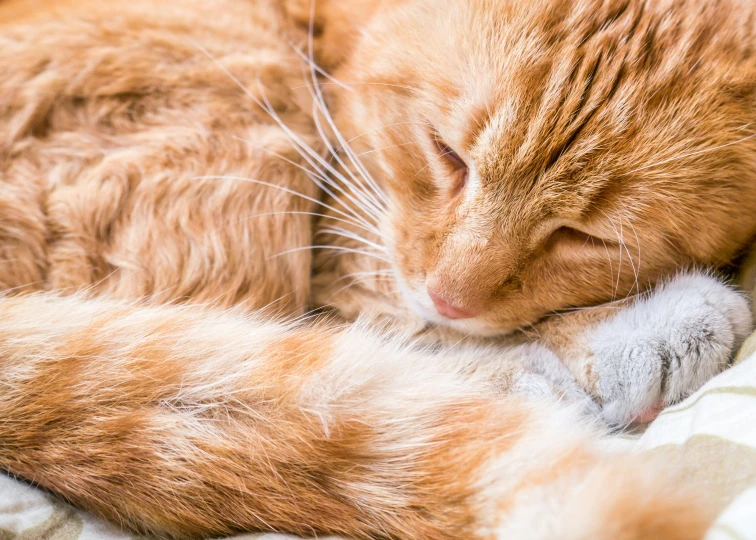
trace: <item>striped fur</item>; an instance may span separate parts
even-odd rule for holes
[[[754,28],[747,0],[697,0],[377,1],[169,0],[0,0],[0,290],[0,467],[132,529],[164,536],[198,538],[251,530],[341,534],[358,538],[695,538],[703,535],[711,514],[670,465],[641,456],[610,455],[598,448],[598,413],[612,425],[650,419],[660,407],[683,398],[721,370],[752,324],[748,307],[738,294],[707,273],[678,274],[680,266],[727,266],[756,234]],[[477,314],[453,321],[434,309],[429,287],[458,308]],[[592,306],[649,291],[593,310],[548,316],[567,308]],[[313,308],[328,308],[333,316],[314,323],[304,316]],[[526,327],[535,333],[500,336]],[[460,159],[444,161],[453,146]],[[603,61],[609,50],[623,61]]]

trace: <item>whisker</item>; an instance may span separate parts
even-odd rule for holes
[[[293,43],[289,41],[288,43],[295,53],[310,66],[310,68],[314,70],[332,82],[330,83],[319,83],[322,84],[332,84],[337,85],[346,90],[354,93],[356,91],[345,83],[339,80],[318,65]],[[308,86],[307,84],[298,86],[292,87],[289,90],[295,90],[304,88]]]
[[[641,245],[639,237],[630,217],[628,217],[628,223],[635,237],[638,250],[638,259],[636,275],[636,290],[639,294],[641,291],[639,281],[639,276],[642,262]],[[629,216],[631,216],[630,212],[628,212],[627,207],[622,201],[619,201]]]
[[[349,196],[338,184],[333,182],[322,170],[318,169],[318,172],[313,171],[295,162],[276,152],[261,146],[252,143],[240,137],[234,136],[232,137],[254,148],[267,152],[288,163],[300,169],[305,172],[315,184],[333,198],[338,201],[354,216],[358,215],[354,210],[342,200],[325,185],[317,179],[310,175],[316,175],[322,180],[335,187],[340,191]],[[377,229],[371,229],[377,233]],[[311,166],[316,167],[316,165]],[[358,203],[360,209],[361,207]]]
[[[321,86],[326,86],[335,84],[340,85],[347,85],[351,86],[360,85],[368,85],[390,87],[405,89],[414,92],[418,89],[408,86],[388,83],[368,82],[351,82],[337,81],[339,82],[325,83],[320,83]],[[291,87],[292,90],[296,89],[300,89],[307,85],[301,85],[299,86]],[[351,90],[354,91],[353,87]]]
[[[362,278],[364,279],[359,279],[351,281],[351,282],[332,293],[328,298],[328,302],[330,303],[334,297],[346,290],[350,289],[351,287],[365,283],[367,278]],[[389,294],[398,294],[398,291],[390,291]],[[384,280],[378,280],[381,281],[395,281],[392,279],[386,279]]]
[[[348,166],[342,161],[326,136],[319,119],[319,115],[314,115],[319,134],[326,143],[328,149],[354,181],[350,181],[304,141],[285,124],[272,105],[259,78],[257,81],[260,97],[255,96],[233,73],[215,58],[201,44],[189,41],[204,54],[227,76],[258,106],[269,115],[291,140],[294,148],[313,171],[282,156],[278,156],[305,171],[309,178],[344,207],[344,211],[292,189],[256,179],[230,176],[213,175],[195,178],[200,179],[231,180],[248,182],[277,189],[316,204],[333,212],[342,218],[328,217],[356,226],[355,220],[360,224],[359,228],[372,232],[381,238],[381,234],[376,225],[384,204],[389,204],[387,197],[352,150],[336,126],[325,104],[316,73],[320,73],[331,80],[336,81],[316,65],[313,58],[313,36],[311,31],[308,41],[309,53],[308,63],[313,81],[313,86],[308,85],[313,95],[315,105],[322,113],[348,158],[372,192],[368,192],[359,188],[355,182],[361,185]],[[285,251],[274,256],[275,257],[302,250],[325,249],[343,253],[352,253],[367,256],[390,264],[390,260],[370,251],[348,248],[341,246],[308,246]],[[385,253],[384,247],[368,241],[355,233],[335,228],[330,232],[364,243]],[[363,212],[369,216],[357,212],[332,191],[327,186],[337,189]],[[354,197],[330,178],[326,171],[337,179],[354,188],[357,193]],[[368,217],[377,221],[370,223]]]
[[[326,162],[286,125],[274,109],[263,89],[258,78],[258,87],[261,91],[262,97],[262,101],[253,94],[241,82],[235,75],[216,59],[202,45],[190,39],[189,42],[204,54],[222,71],[256,104],[271,117],[295,144],[295,148],[310,166],[318,169],[307,154],[316,160],[320,160],[321,164],[337,175],[341,176],[336,170],[329,166]],[[368,225],[364,217],[355,215],[354,217]],[[305,150],[303,154],[301,150]]]
[[[313,99],[320,112],[323,114],[336,137],[342,150],[346,152],[347,156],[356,169],[359,174],[361,179],[366,183],[370,191],[366,191],[379,207],[383,208],[388,204],[388,200],[385,195],[357,157],[336,126],[325,104],[319,88],[315,87],[317,94],[313,94]],[[351,184],[355,187],[362,184],[359,178],[355,176],[350,167],[341,159],[340,154],[330,143],[324,133],[317,114],[314,114],[316,126],[323,139],[326,143],[333,159],[335,159],[353,180],[357,184]]]
[[[322,245],[313,245],[311,246],[306,246],[290,249],[272,256],[268,260],[288,254],[294,253],[307,250],[313,250],[317,249],[324,250],[332,250],[347,253],[364,255],[388,263],[392,262],[385,258],[379,255],[365,250],[362,250],[340,246]]]
[[[752,139],[756,138],[756,133],[738,140],[715,147],[701,150],[693,152],[665,160],[629,171],[629,174],[649,169],[658,166],[666,164],[688,158],[709,153],[742,143]]]
[[[357,154],[355,155],[358,157],[394,148],[399,147],[414,145],[418,144],[417,142],[414,141],[410,142],[401,144],[397,144],[385,147],[375,149]]]
[[[610,276],[612,276],[612,301],[616,301],[616,288],[614,287],[613,270],[613,266],[612,259],[605,241],[601,239],[603,245],[609,262],[610,270]]]
[[[378,197],[383,199],[384,203],[389,203],[382,191],[358,158],[354,154],[336,125],[326,106],[315,71],[311,69],[311,76],[314,90],[318,97],[313,96],[314,100],[319,106],[328,123],[342,148],[346,151],[347,155],[360,174],[370,186]],[[314,65],[314,49],[313,45],[314,23],[314,11],[311,12],[310,30],[308,38],[308,49],[309,57]]]
[[[355,233],[339,227],[331,227],[319,230],[316,236],[322,234],[329,234],[355,240],[378,250],[384,253],[389,253],[386,247],[375,243]]]
[[[369,211],[377,218],[383,211],[383,203],[374,197],[371,193],[366,191],[359,185],[359,181],[352,172],[341,159],[337,152],[332,146],[325,133],[320,122],[318,112],[318,106],[314,104],[313,117],[316,128],[332,157],[336,159],[338,163],[355,182],[350,182],[343,176],[344,183],[353,188],[357,195],[363,199],[363,204],[368,204],[372,211],[366,208],[365,211]],[[313,99],[317,99],[315,95],[313,93]]]
[[[261,89],[262,95],[269,113],[278,120],[281,126],[291,139],[301,147],[307,155],[300,153],[305,160],[313,167],[320,168],[313,161],[313,159],[346,184],[349,185],[348,179],[327,163],[319,154],[315,152],[298,137],[287,127],[283,123],[275,112],[272,107],[263,89]],[[374,223],[378,223],[378,211],[370,211],[358,202],[339,185],[324,174],[323,179],[330,185],[342,192],[362,210],[370,216]],[[357,212],[332,192],[324,187],[321,183],[313,179],[321,187],[325,189],[350,212],[351,215],[367,226],[368,222],[365,217]],[[321,137],[328,143],[321,130],[319,130]],[[380,237],[380,232],[376,230],[376,234]]]
[[[382,126],[368,130],[348,140],[347,143],[350,143],[362,137],[374,132],[391,127],[395,127],[401,125],[424,125],[429,126],[431,125],[427,122],[410,121],[412,122],[395,122],[390,124],[386,124]]]
[[[619,230],[614,222],[610,216],[606,212],[602,211],[600,212],[606,217],[613,229],[618,240],[619,258],[617,279],[615,291],[618,291],[621,279],[622,271],[623,256],[623,252],[624,242],[621,233],[621,229]],[[627,251],[626,246],[624,251]],[[632,258],[631,260],[631,266],[632,264]],[[633,270],[635,269],[633,264]]]
[[[268,99],[263,89],[261,89],[262,96],[268,113],[278,121],[281,127],[293,141],[299,145],[311,157],[301,154],[304,159],[313,167],[317,167],[312,161],[313,159],[335,176],[347,184],[349,183],[347,179],[331,166],[316,152],[307,145],[285,125],[276,112],[272,109],[272,105]],[[361,221],[365,219],[364,215],[359,217]],[[336,184],[329,180],[331,186]],[[354,217],[358,217],[356,214]],[[337,199],[338,197],[333,197]]]
[[[270,212],[257,214],[237,220],[233,223],[239,223],[258,218],[285,215],[303,215],[315,217],[319,217],[351,225],[352,226],[357,227],[369,232],[376,232],[371,229],[368,229],[352,221],[325,214],[315,212],[295,211],[279,211],[275,212]]]
[[[447,150],[449,151],[444,151],[437,155],[435,159],[439,160],[444,157],[454,152],[451,150]],[[419,174],[432,165],[432,161],[429,161],[426,165],[416,172],[414,176],[416,178]]]
[[[639,286],[639,270],[636,266],[632,256],[626,243],[624,240],[624,228],[622,217],[620,214],[620,225],[619,236],[620,244],[625,251],[629,259],[634,276],[635,279],[633,287],[637,289]],[[628,292],[626,296],[632,293],[633,289],[632,287]]]
[[[619,290],[621,280],[622,272],[623,255],[622,244],[622,240],[620,236],[619,232],[614,222],[606,213],[601,212],[606,216],[615,232],[615,233],[619,240],[618,245],[619,254],[618,267],[618,271],[616,285],[614,289],[616,295]]]
[[[339,132],[332,120],[327,107],[320,93],[315,92],[312,85],[306,85],[313,100],[313,112],[312,117],[317,131],[331,156],[327,163],[323,160],[324,166],[347,185],[351,187],[361,203],[356,202],[348,192],[332,181],[331,184],[347,196],[364,211],[373,215],[377,220],[383,210],[383,203],[370,192],[363,190],[359,180],[341,159],[338,152],[334,149],[320,121],[320,114],[325,115],[334,133]],[[354,182],[349,181],[346,176],[339,173],[331,164],[334,158],[346,173]],[[313,71],[311,73],[316,90],[319,83]]]
[[[301,198],[328,209],[348,219],[354,217],[334,207],[323,202],[288,188],[260,180],[250,178],[231,176],[212,175],[210,176],[205,176],[193,177],[194,180],[228,180],[246,182],[274,188]],[[370,224],[365,223],[366,228],[372,232],[378,233],[377,229],[373,228]]]
[[[331,161],[335,157],[341,166],[355,183],[350,183],[345,177],[334,170],[335,176],[351,186],[362,203],[360,204],[350,197],[363,211],[373,214],[377,222],[383,211],[383,206],[388,203],[385,196],[359,160],[354,159],[352,150],[344,141],[342,134],[335,124],[326,104],[320,89],[320,83],[315,72],[326,73],[317,64],[314,59],[314,28],[315,6],[313,1],[310,8],[310,26],[308,36],[308,55],[307,62],[310,67],[312,86],[308,85],[308,90],[313,99],[313,118],[319,134],[332,156]],[[320,116],[318,111],[323,114],[333,132],[346,151],[348,156],[361,175],[365,179],[375,195],[362,189],[362,184],[341,159],[338,152],[334,149],[320,122]],[[321,160],[322,165],[328,169],[333,170],[330,164]],[[304,58],[304,53],[297,50],[297,54]]]
[[[356,272],[345,275],[335,281],[334,283],[338,283],[345,280],[352,278],[366,278],[373,277],[377,281],[393,281],[394,279],[393,272],[389,271],[391,274],[384,273],[387,271],[374,271]]]

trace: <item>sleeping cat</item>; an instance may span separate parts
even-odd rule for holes
[[[679,268],[727,266],[756,234],[756,69],[753,6],[750,1],[383,0],[322,1],[223,0],[0,2],[0,287],[10,293],[0,301],[0,467],[136,530],[169,536],[202,537],[252,530],[342,534],[360,538],[700,538],[712,514],[676,477],[672,466],[643,457],[606,454],[578,415],[600,415],[611,425],[651,419],[660,406],[680,400],[722,369],[752,324],[745,299],[707,274]],[[284,322],[322,307],[331,314],[317,322]]]

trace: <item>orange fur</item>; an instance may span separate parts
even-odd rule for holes
[[[396,2],[372,19],[354,53],[334,74],[355,92],[332,86],[334,117],[357,153],[365,152],[364,164],[387,192],[391,202],[381,228],[396,271],[396,280],[405,284],[427,317],[435,317],[424,288],[431,286],[456,305],[478,307],[484,312],[473,321],[445,321],[464,333],[500,333],[529,324],[565,307],[594,305],[642,290],[684,265],[724,266],[740,253],[756,235],[756,117],[756,63],[751,52],[755,39],[753,3],[747,0],[646,2],[638,0],[513,2],[456,0],[448,2]],[[474,169],[479,187],[459,196],[452,188],[454,181],[430,138],[435,131]],[[394,288],[368,282],[363,288]]]
[[[314,12],[314,56],[336,75],[313,89],[309,64],[295,49],[307,50],[311,5],[307,0],[44,2],[9,0],[0,7],[0,289],[15,292],[85,290],[88,298],[35,295],[0,299],[0,359],[5,387],[0,394],[0,465],[102,515],[138,530],[179,537],[202,537],[255,529],[392,538],[514,537],[536,523],[543,538],[700,538],[712,516],[659,466],[640,457],[613,458],[594,448],[593,435],[566,413],[509,395],[521,368],[502,365],[495,393],[482,366],[445,368],[443,357],[355,328],[304,327],[174,305],[146,307],[93,299],[98,296],[156,304],[207,303],[296,316],[315,306],[331,308],[346,321],[366,315],[419,330],[430,321],[470,334],[502,334],[530,324],[557,310],[600,303],[647,288],[682,265],[724,266],[756,235],[756,126],[753,4],[746,0],[646,0],[538,1],[452,0],[320,1]],[[472,321],[445,321],[429,310],[428,285],[455,305],[483,311]],[[572,352],[579,316],[543,325],[553,348]],[[475,173],[463,191],[435,138],[457,151]],[[583,385],[596,385],[587,370]]]
[[[237,73],[252,94],[266,93],[289,126],[316,146],[305,100],[300,99],[303,62],[279,36],[286,26],[276,18],[277,9],[266,4],[228,2],[219,18],[216,4],[165,6],[166,15],[145,21],[143,14],[153,8],[153,2],[110,2],[105,5],[82,2],[58,17],[10,26],[2,31],[0,114],[9,120],[0,128],[2,185],[0,192],[0,248],[4,262],[0,275],[0,288],[75,289],[84,286],[121,297],[151,296],[156,302],[182,298],[231,305],[244,302],[253,310],[277,301],[273,307],[287,313],[301,313],[309,298],[310,253],[304,250],[277,256],[280,252],[309,245],[311,216],[289,212],[315,212],[316,203],[277,190],[280,185],[317,199],[316,187],[298,169],[302,161],[285,134],[199,47]],[[250,35],[258,40],[254,57],[234,56],[237,49],[250,46]],[[251,177],[274,184],[270,187],[237,180]]]
[[[639,458],[604,456],[592,446],[590,432],[577,428],[570,414],[516,398],[493,395],[482,382],[440,368],[434,355],[381,340],[359,329],[313,334],[307,329],[257,321],[237,315],[184,307],[140,307],[69,297],[32,296],[0,300],[0,363],[5,385],[0,397],[0,466],[39,484],[88,509],[133,528],[166,536],[199,538],[252,530],[277,530],[304,534],[339,533],[358,538],[490,538],[501,529],[534,526],[521,504],[532,492],[542,503],[524,505],[530,511],[563,509],[539,520],[552,531],[542,538],[700,538],[710,518],[683,487]],[[305,340],[312,348],[299,362],[281,361],[280,351],[293,344],[290,359]],[[580,508],[570,510],[575,489],[581,493]],[[44,334],[34,322],[41,317],[46,321]]]

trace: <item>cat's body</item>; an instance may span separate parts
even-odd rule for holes
[[[203,303],[274,316],[302,315],[313,306],[330,306],[344,319],[396,320],[406,333],[436,321],[462,332],[491,335],[526,326],[555,310],[624,298],[689,264],[728,264],[756,233],[756,179],[754,23],[734,0],[709,13],[704,2],[544,2],[404,1],[327,3],[314,12],[315,56],[337,74],[322,85],[336,120],[331,125],[307,60],[310,4],[233,0],[218,2],[41,2],[11,0],[0,4],[0,288],[16,292],[87,290],[68,299],[32,295],[0,299],[0,351],[4,388],[0,395],[0,466],[113,519],[162,534],[213,535],[251,529],[413,538],[525,537],[551,538],[699,536],[710,517],[641,458],[614,458],[601,453],[569,413],[514,397],[556,395],[591,411],[599,403],[606,420],[622,424],[682,398],[720,370],[751,326],[747,306],[736,294],[707,276],[682,276],[643,299],[549,319],[535,327],[538,338],[516,337],[506,344],[453,346],[432,352],[365,330],[290,326],[192,307],[143,307],[90,299]],[[624,61],[601,60],[612,50]]]

